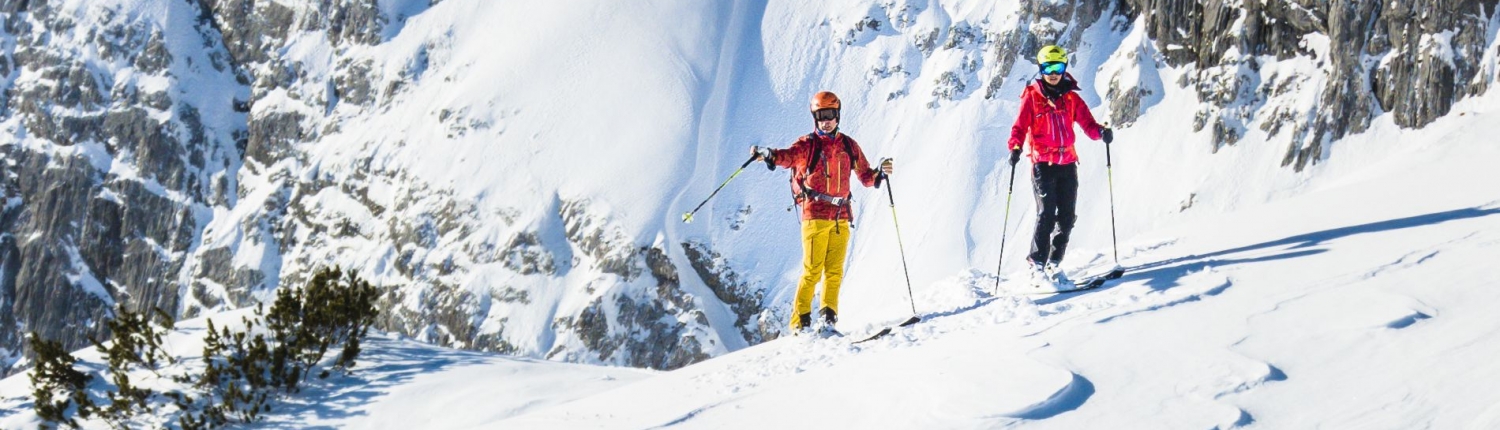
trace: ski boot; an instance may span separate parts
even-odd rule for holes
[[[1044,266],[1037,263],[1028,261],[1030,266],[1029,271],[1029,280],[1032,286],[1036,288],[1050,289],[1054,287],[1053,280]]]
[[[810,332],[812,318],[812,314],[810,313],[802,313],[795,318],[793,335],[799,336]]]
[[[828,307],[824,307],[819,311],[823,318],[823,323],[819,328],[820,335],[824,337],[837,336],[842,336],[842,334],[835,329],[837,318],[836,312],[832,309]]]
[[[1044,270],[1051,283],[1062,289],[1069,289],[1075,287],[1074,282],[1066,275],[1057,262],[1047,264]]]

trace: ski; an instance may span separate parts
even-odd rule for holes
[[[1121,278],[1126,272],[1125,268],[1116,267],[1106,273],[1089,278],[1085,278],[1083,283],[1077,285],[1074,289],[1062,292],[1069,292],[1086,290],[1098,288],[1104,285],[1107,281]]]
[[[825,325],[821,325],[816,327],[803,330],[794,330],[792,333],[793,336],[798,337],[807,336],[811,338],[827,339],[828,338],[841,338],[845,335],[831,326]]]
[[[888,326],[868,337],[851,343],[852,344],[857,344],[871,341],[891,333],[896,328],[909,326],[921,321],[920,317],[912,316],[912,317],[895,326]]]
[[[832,338],[836,337],[840,338],[844,336],[841,332],[837,331],[836,329],[829,325],[824,325],[819,327],[816,331],[816,335],[821,338]]]
[[[1086,278],[1081,282],[1077,283],[1071,288],[1048,292],[1045,293],[1052,294],[1069,293],[1090,290],[1098,288],[1104,285],[1107,281],[1117,279],[1121,277],[1125,274],[1125,269],[1121,268],[1114,268],[1109,272],[1091,277]]]

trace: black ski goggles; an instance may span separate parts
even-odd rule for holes
[[[1060,75],[1066,72],[1066,63],[1060,62],[1048,62],[1041,64],[1041,74],[1046,75]]]
[[[839,109],[820,109],[812,113],[816,121],[836,120],[839,119]]]

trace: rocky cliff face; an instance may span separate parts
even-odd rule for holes
[[[197,244],[200,229],[214,207],[231,207],[236,201],[236,173],[242,157],[236,145],[243,137],[243,116],[229,103],[238,93],[229,60],[220,46],[218,33],[204,22],[191,19],[169,22],[118,7],[85,7],[41,1],[0,1],[5,36],[0,44],[0,124],[7,136],[0,148],[0,185],[6,200],[0,219],[0,350],[18,353],[28,330],[61,340],[72,348],[86,345],[88,336],[100,336],[114,305],[141,312],[155,307],[178,310],[185,262]],[[222,92],[211,96],[187,94],[187,86],[213,87]],[[162,8],[193,18],[192,7],[177,2]]]
[[[1320,159],[1329,143],[1351,133],[1363,132],[1375,115],[1388,111],[1401,127],[1419,128],[1446,114],[1457,100],[1485,92],[1495,76],[1494,53],[1485,52],[1495,32],[1495,1],[1390,2],[1382,1],[1317,1],[1243,2],[1234,0],[1198,2],[1166,1],[1127,1],[1121,9],[1124,14],[1142,19],[1165,64],[1196,69],[1193,78],[1179,84],[1196,87],[1203,107],[1195,121],[1196,128],[1212,127],[1215,147],[1235,144],[1249,126],[1258,126],[1272,136],[1285,129],[1294,135],[1282,164],[1299,170]],[[1276,76],[1260,80],[1259,68],[1265,63],[1300,57],[1313,61],[1324,77]],[[1318,92],[1317,104],[1303,112],[1269,109],[1266,100],[1301,92]]]
[[[111,2],[0,0],[0,212],[0,349],[2,374],[22,351],[22,335],[31,330],[81,348],[117,305],[141,312],[155,306],[183,316],[252,305],[354,250],[375,250],[387,293],[381,328],[455,347],[654,368],[677,368],[722,351],[725,332],[750,345],[777,337],[783,325],[763,286],[747,280],[709,243],[643,241],[588,199],[556,193],[539,222],[521,226],[516,220],[525,208],[485,207],[368,152],[333,166],[319,158],[317,143],[352,118],[388,109],[443,60],[446,42],[436,37],[395,64],[381,64],[366,52],[398,35],[405,22],[438,2],[423,0],[216,1]],[[1389,112],[1400,127],[1420,128],[1445,115],[1458,100],[1485,92],[1495,79],[1496,1],[1409,2],[1120,0],[1109,2],[1024,1],[1012,15],[979,20],[950,19],[942,1],[879,1],[858,5],[854,19],[832,20],[827,42],[857,49],[883,37],[897,37],[915,53],[908,60],[871,63],[866,80],[887,101],[913,96],[929,107],[1008,94],[1031,78],[1033,52],[1045,44],[1060,44],[1075,53],[1076,67],[1096,68],[1110,122],[1127,128],[1168,91],[1190,91],[1200,104],[1192,124],[1212,134],[1210,151],[1238,143],[1251,129],[1288,141],[1283,166],[1300,170],[1324,158],[1327,146]],[[582,306],[557,308],[548,326],[515,328],[506,310],[550,305],[539,292],[510,285],[471,286],[475,272],[494,270],[534,283],[557,285],[581,268],[599,272]],[[505,132],[504,118],[444,107],[431,114],[453,136]],[[704,304],[725,309],[733,327],[713,327]],[[1158,67],[1183,71],[1176,82],[1161,82]],[[709,294],[690,294],[683,277],[695,277]],[[324,55],[289,54],[310,45],[330,47]],[[1292,73],[1288,63],[1311,64],[1315,75]],[[922,65],[935,57],[947,58],[937,70]]]
[[[1304,0],[1263,2],[1230,0],[1219,1],[1131,0],[1108,2],[1022,2],[1013,19],[977,22],[957,21],[939,28],[911,17],[934,5],[919,2],[877,2],[868,15],[853,21],[836,43],[865,44],[881,33],[899,33],[925,55],[944,50],[963,50],[966,59],[949,70],[922,73],[935,78],[934,103],[964,98],[976,82],[986,78],[984,98],[997,97],[1003,88],[1017,84],[1015,73],[1030,76],[1033,54],[1043,45],[1058,44],[1073,53],[1075,67],[1098,67],[1091,50],[1114,50],[1110,63],[1127,63],[1129,71],[1103,76],[1112,124],[1128,126],[1148,107],[1141,100],[1160,96],[1160,89],[1137,85],[1158,67],[1179,68],[1187,73],[1177,86],[1195,91],[1202,107],[1194,119],[1195,131],[1211,130],[1213,150],[1237,143],[1252,126],[1274,138],[1284,131],[1292,134],[1283,164],[1299,171],[1321,158],[1328,143],[1365,130],[1374,116],[1387,111],[1401,127],[1419,128],[1446,114],[1457,100],[1484,92],[1495,79],[1495,52],[1487,52],[1496,32],[1496,1],[1391,2],[1373,1],[1339,2]],[[1261,71],[1264,66],[1295,59],[1311,62],[1319,76]],[[1103,40],[1085,40],[1091,28],[1124,34],[1137,29],[1143,36],[1116,47]],[[872,84],[894,76],[914,80],[911,65],[873,67]],[[1294,103],[1287,99],[1310,93],[1319,94],[1315,103]],[[980,67],[990,58],[994,67]]]

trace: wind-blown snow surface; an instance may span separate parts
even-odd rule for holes
[[[1024,295],[1025,287],[1009,281],[992,295],[993,278],[977,270],[918,285],[916,302],[925,321],[870,343],[851,345],[849,341],[880,326],[844,323],[847,338],[794,337],[778,339],[668,373],[511,359],[435,348],[382,337],[371,344],[356,375],[319,383],[281,406],[269,426],[378,428],[762,428],[775,424],[831,428],[1427,428],[1490,429],[1500,425],[1500,364],[1500,316],[1492,310],[1500,295],[1500,273],[1492,268],[1500,249],[1500,185],[1492,170],[1500,155],[1492,137],[1500,132],[1499,96],[1461,103],[1456,114],[1422,131],[1401,131],[1384,121],[1331,157],[1326,173],[1297,196],[1229,212],[1192,217],[1121,239],[1121,263],[1131,271],[1122,279],[1096,291],[1055,295]],[[5,428],[34,424],[24,374],[0,382]],[[1121,162],[1116,168],[1150,181],[1121,186],[1141,187],[1172,178]],[[185,353],[196,344],[174,338]],[[1371,155],[1356,148],[1380,148],[1383,154]],[[927,256],[912,255],[913,264],[925,264]]]

